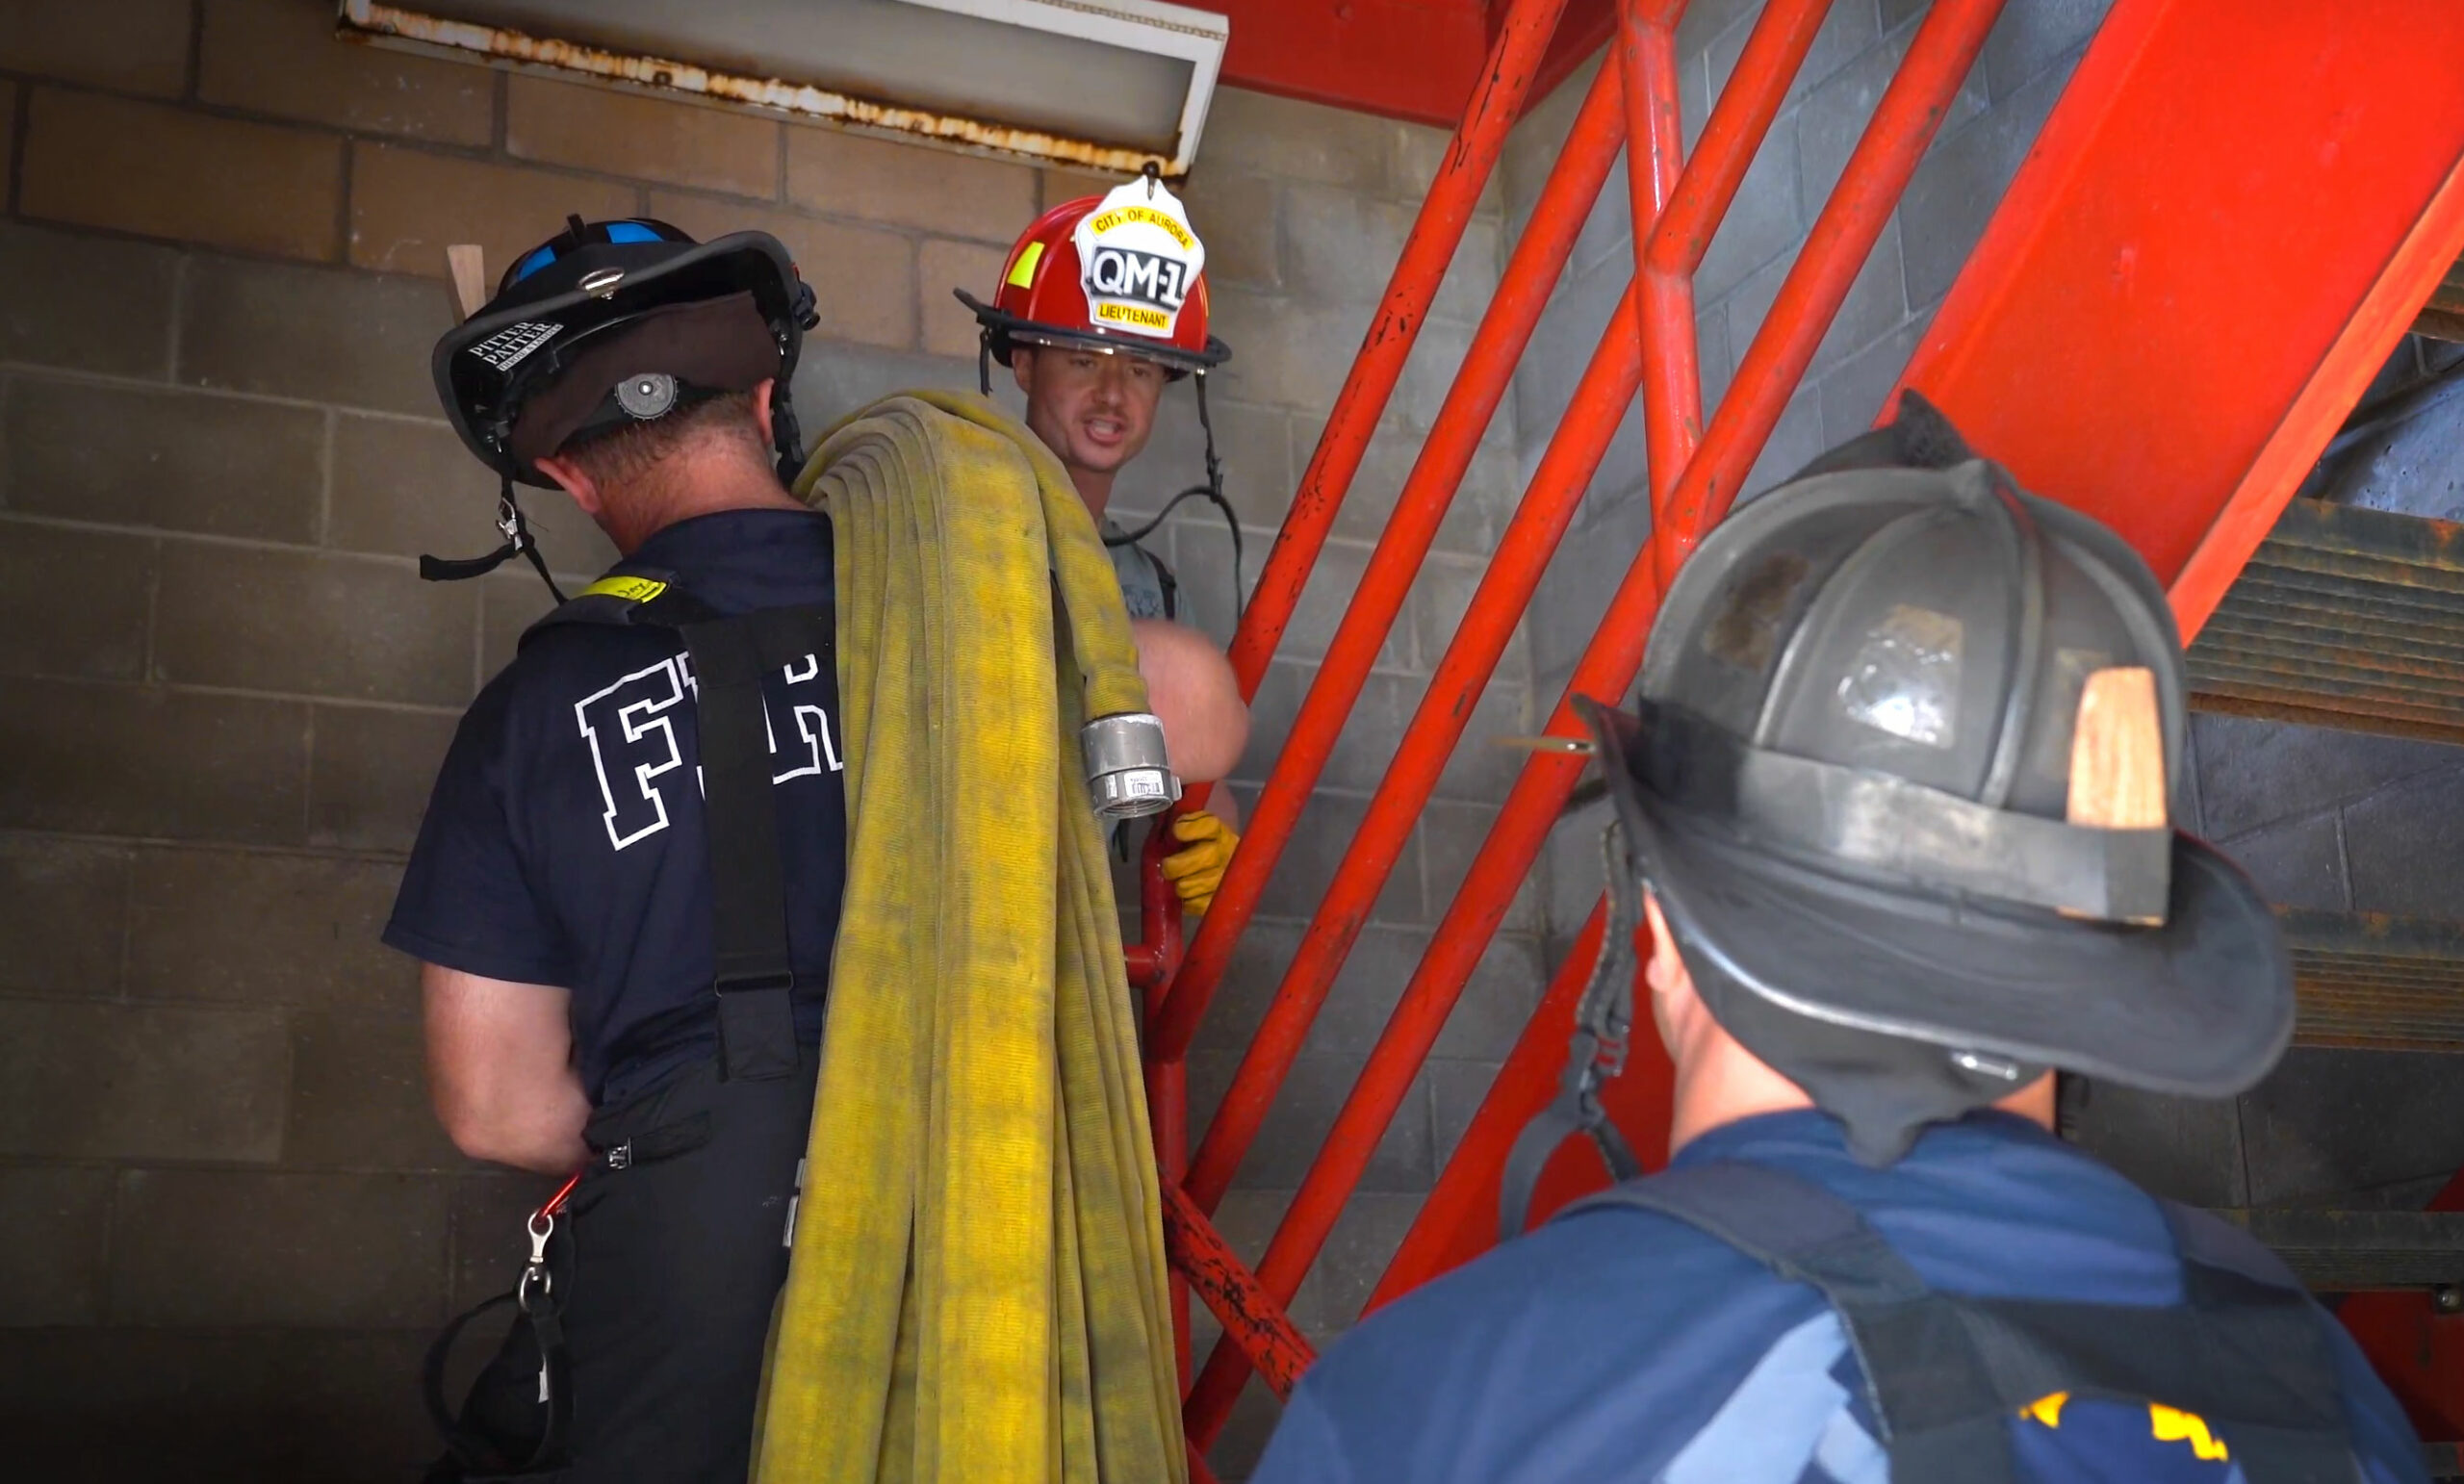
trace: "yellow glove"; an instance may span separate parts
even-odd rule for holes
[[[1198,812],[1178,817],[1171,826],[1174,837],[1184,844],[1161,861],[1162,875],[1172,883],[1186,910],[1196,915],[1206,913],[1220,883],[1225,868],[1239,843],[1239,836],[1227,824],[1210,813]]]

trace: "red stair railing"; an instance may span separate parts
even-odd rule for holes
[[[1520,108],[1565,0],[1515,0],[1482,78],[1406,242],[1383,300],[1348,376],[1229,650],[1244,698],[1253,698],[1295,608]],[[1285,745],[1209,911],[1176,974],[1160,1018],[1148,1027],[1149,1057],[1182,1061],[1241,934],[1245,931],[1424,556],[1462,473],[1459,466],[1440,489],[1429,480],[1398,504],[1323,661],[1311,696]],[[1491,384],[1462,458],[1465,464],[1510,379],[1527,327],[1505,357],[1482,356]],[[1553,274],[1527,311],[1533,323],[1545,303]],[[1456,408],[1466,381],[1460,371],[1447,405]],[[1500,314],[1494,301],[1483,327]]]
[[[1255,1272],[1243,1267],[1208,1220],[1245,1155],[1626,413],[1642,392],[1656,521],[1549,720],[1550,735],[1578,736],[1571,696],[1620,696],[1633,680],[1664,575],[1735,496],[1979,49],[2001,0],[1941,0],[1920,29],[1709,428],[1703,427],[1692,306],[1692,279],[1828,9],[1828,0],[1774,0],[1759,19],[1689,162],[1682,161],[1674,38],[1685,0],[1621,0],[1619,37],[1584,101],[1271,772],[1210,913],[1176,965],[1179,920],[1148,857],[1144,943],[1131,948],[1133,977],[1147,991],[1147,1069],[1175,1267],[1223,1323],[1224,1335],[1192,1387],[1185,1411],[1194,1445],[1213,1442],[1252,1369],[1283,1394],[1309,1356],[1286,1311],[1557,819],[1583,763],[1579,756],[1539,752],[1527,761]],[[1198,1024],[1293,832],[1612,166],[1628,141],[1637,275],[1612,315],[1487,570],[1203,1139],[1186,1162],[1186,1058]],[[1245,695],[1264,675],[1553,31],[1563,0],[1516,0],[1310,465],[1230,652]],[[1596,909],[1378,1291],[1381,1299],[1483,1246],[1504,1146],[1555,1075],[1573,998],[1600,943]],[[1642,1056],[1615,1095],[1623,1118],[1664,1098],[1664,1081]],[[1656,1128],[1635,1129],[1646,1150],[1665,1141]]]
[[[1621,697],[1633,680],[1661,588],[1738,494],[1977,55],[2001,0],[1938,0],[1921,23],[1707,427],[1701,410],[1692,280],[1828,9],[1824,0],[1768,0],[1689,161],[1682,160],[1674,41],[1685,0],[1618,0],[1618,30],[1277,760],[1210,913],[1182,959],[1178,910],[1147,854],[1143,941],[1128,951],[1147,1011],[1146,1067],[1188,1378],[1187,1292],[1200,1293],[1225,1330],[1185,1402],[1193,1447],[1212,1444],[1252,1369],[1283,1394],[1312,1358],[1287,1309],[1565,806],[1582,759],[1544,751],[1527,760],[1255,1271],[1242,1265],[1211,1222],[1624,415],[1641,396],[1654,522],[1548,721],[1550,735],[1575,737],[1571,696]],[[2246,26],[2232,0],[2119,0],[1907,372],[2031,486],[2109,519],[2172,584],[2186,631],[2201,619],[2464,238],[2464,107],[2448,85],[2464,14],[2428,0],[2295,9],[2270,26]],[[1621,147],[1628,144],[1636,269],[1195,1155],[1187,1145],[1186,1057],[1200,1023]],[[1514,0],[1231,647],[1244,694],[1255,694],[1551,38],[1565,0]],[[1596,906],[1371,1299],[1379,1304],[1489,1245],[1504,1155],[1523,1123],[1549,1100],[1603,925]],[[1647,1164],[1665,1152],[1667,1068],[1646,1038],[1605,1100]],[[1545,1212],[1600,1176],[1570,1155],[1545,1174],[1534,1209]],[[2278,300],[2263,355],[2212,348],[2246,343],[2248,304]]]

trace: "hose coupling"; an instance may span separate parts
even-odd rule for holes
[[[1156,813],[1168,808],[1181,797],[1181,784],[1169,766],[1161,721],[1151,713],[1122,713],[1091,719],[1081,728],[1080,737],[1085,773],[1097,815],[1108,820],[1123,820]]]

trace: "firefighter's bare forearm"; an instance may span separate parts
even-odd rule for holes
[[[545,1173],[570,1172],[588,1158],[581,1133],[592,1109],[572,1061],[568,991],[552,986],[498,981],[427,963],[423,972],[428,1067],[433,1100],[441,1123],[458,1149],[474,1158]]]

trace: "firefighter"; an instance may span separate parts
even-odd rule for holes
[[[848,825],[835,664],[833,526],[784,488],[804,459],[787,396],[813,297],[777,240],[748,231],[703,243],[654,220],[579,220],[505,271],[494,298],[438,343],[432,371],[449,418],[468,448],[500,476],[500,549],[474,562],[423,561],[425,576],[467,578],[520,556],[548,576],[516,499],[516,484],[559,490],[602,526],[623,557],[614,570],[537,623],[463,718],[438,776],[384,940],[421,960],[431,1094],[444,1128],[470,1157],[578,1181],[535,1215],[513,1336],[458,1408],[438,1394],[449,1329],[428,1369],[432,1404],[455,1422],[434,1481],[531,1471],[569,1480],[743,1480],[766,1335],[786,1265],[846,870]],[[1191,725],[1175,697],[1155,697],[1168,743]]]
[[[812,301],[781,243],[752,231],[699,243],[659,221],[571,221],[566,232],[511,264],[492,299],[435,347],[435,381],[456,432],[503,479],[504,549],[475,563],[429,563],[429,576],[455,578],[521,554],[545,571],[515,503],[514,484],[563,490],[611,537],[623,562],[535,627],[465,715],[438,776],[384,940],[421,959],[431,1090],[444,1129],[471,1157],[543,1173],[583,1172],[562,1213],[544,1215],[546,1271],[524,1297],[529,1318],[473,1394],[441,1479],[531,1466],[574,1480],[743,1478],[769,1310],[786,1266],[783,1232],[808,1123],[847,839],[833,652],[831,525],[782,485],[799,453],[786,394]],[[710,729],[720,711],[749,720],[759,754],[717,744]],[[762,784],[751,818],[735,804],[748,770]]]
[[[1229,347],[1210,334],[1204,249],[1182,204],[1152,169],[1104,195],[1079,198],[1046,211],[1014,243],[990,304],[956,290],[981,324],[981,367],[987,392],[993,361],[1009,369],[1026,399],[1026,422],[1058,458],[1099,525],[1131,615],[1151,694],[1172,699],[1189,719],[1171,738],[1175,770],[1188,781],[1219,780],[1236,766],[1247,737],[1248,714],[1222,652],[1197,630],[1181,624],[1177,577],[1164,561],[1140,544],[1182,499],[1210,498],[1231,522],[1237,572],[1240,532],[1222,486],[1204,397],[1207,374],[1229,358]],[[1205,481],[1182,492],[1135,532],[1124,529],[1107,513],[1116,480],[1149,441],[1165,387],[1185,377],[1192,382],[1205,440]],[[1188,910],[1206,911],[1238,839],[1236,807],[1226,790],[1216,789],[1204,812],[1180,815],[1171,825],[1178,844],[1162,867]]]
[[[2258,1081],[2289,1042],[2295,1003],[2287,951],[2256,888],[2220,854],[2167,823],[2183,785],[2183,655],[2164,593],[2141,559],[2105,526],[2020,489],[1912,395],[1893,424],[1846,444],[1713,529],[1672,584],[1651,635],[1635,712],[1587,709],[1614,805],[1609,943],[1631,943],[1632,911],[1648,917],[1650,1016],[1675,1065],[1669,1170],[1625,1182],[1369,1318],[1301,1379],[1254,1480],[1620,1479],[1736,1483],[2420,1480],[2425,1463],[2403,1414],[2346,1335],[2263,1246],[2216,1217],[2154,1198],[2051,1135],[2054,1067],[2180,1095],[2229,1096]],[[1632,957],[1608,953],[1585,1001],[1567,1091],[1507,1169],[1507,1227],[1519,1231],[1534,1175],[1566,1132],[1589,1129],[1623,1163],[1598,1106],[1598,1076],[1619,1062],[1634,982]]]

